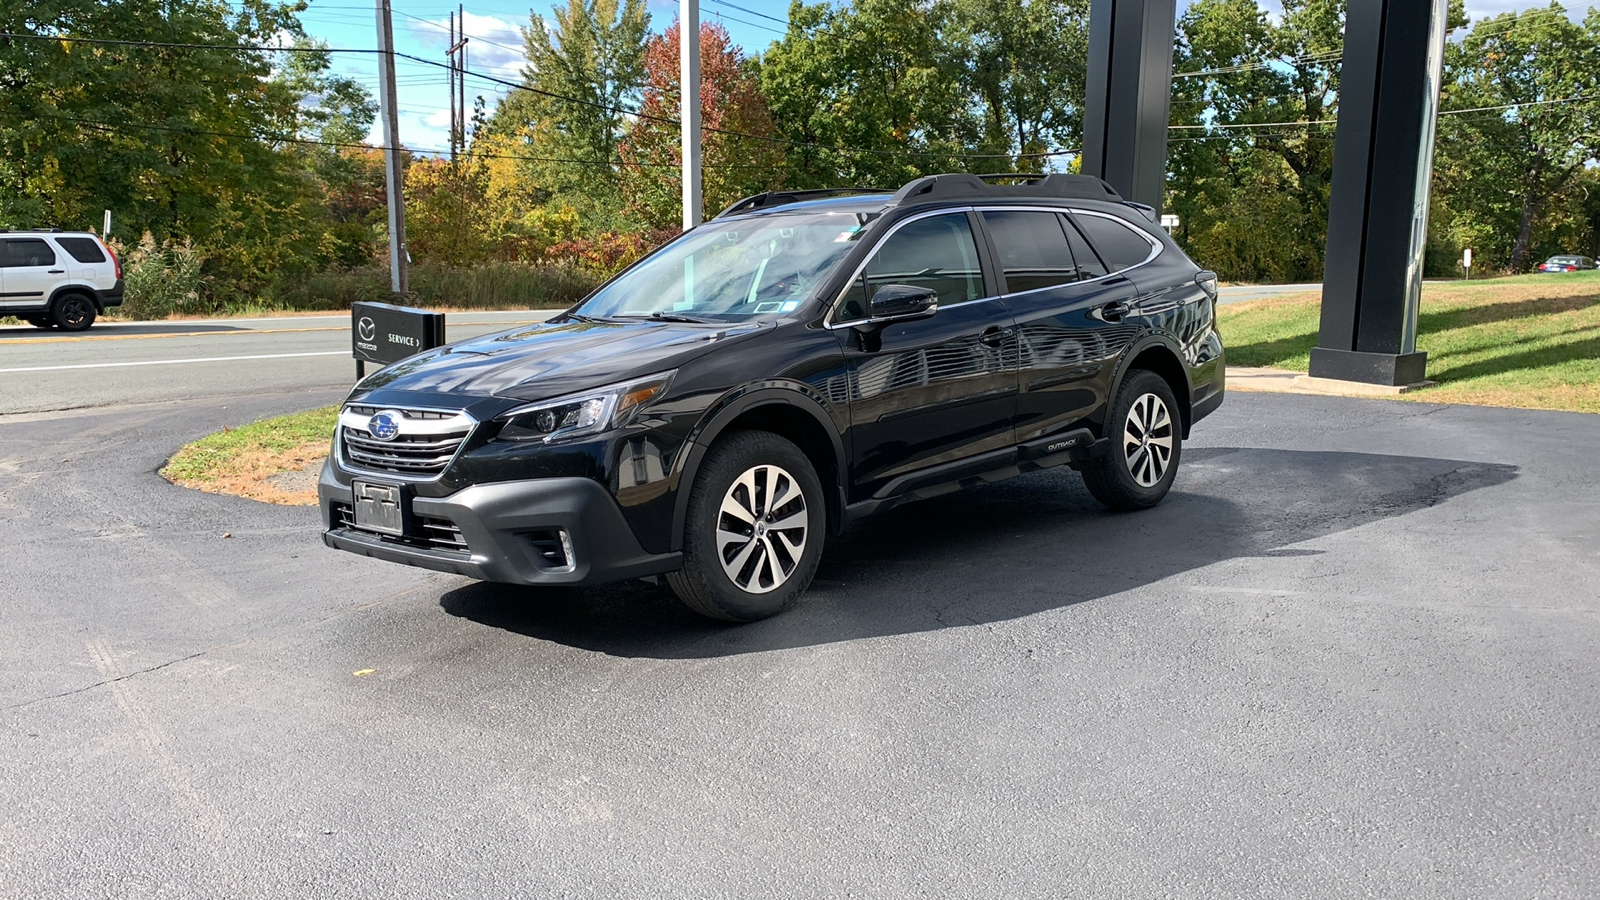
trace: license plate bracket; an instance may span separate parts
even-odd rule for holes
[[[357,529],[395,536],[404,536],[407,531],[410,509],[404,486],[356,480],[352,482],[352,492],[354,512],[354,524]]]

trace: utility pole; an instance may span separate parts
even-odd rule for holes
[[[380,113],[383,124],[385,167],[387,188],[391,289],[396,295],[408,292],[408,270],[404,223],[403,194],[403,174],[400,153],[392,26],[390,0],[375,0],[377,22],[380,75]]]
[[[700,82],[699,13],[698,0],[680,0],[680,96],[681,142],[683,227],[685,231],[696,227],[702,220],[701,124]]]
[[[455,13],[451,12],[449,16],[447,52],[448,77],[450,96],[449,104],[450,114],[449,139],[449,152],[453,163],[457,158],[458,110],[456,99],[455,46],[456,42]]]
[[[464,4],[458,7],[458,12],[450,14],[449,41],[447,56],[449,67],[451,125],[450,130],[450,152],[452,161],[456,160],[458,152],[464,152],[466,148],[466,111],[464,76],[467,63],[466,53],[468,40],[464,33]]]
[[[467,144],[467,133],[466,96],[464,79],[468,61],[468,39],[465,34],[464,4],[458,4],[458,35],[460,48],[457,72],[457,87],[456,94],[459,107],[460,135],[461,152],[465,152]]]

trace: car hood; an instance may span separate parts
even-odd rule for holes
[[[457,342],[407,358],[376,373],[361,382],[356,394],[397,391],[413,394],[452,394],[534,401],[571,393],[673,368],[704,353],[723,342],[744,338],[771,326],[766,323],[700,324],[647,321],[568,321],[540,323]]]

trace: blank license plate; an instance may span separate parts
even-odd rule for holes
[[[403,492],[401,486],[358,481],[352,483],[354,502],[354,521],[356,528],[398,536],[404,535]]]

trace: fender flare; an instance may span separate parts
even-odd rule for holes
[[[1108,397],[1108,410],[1117,395],[1134,359],[1149,349],[1160,347],[1168,351],[1183,373],[1185,388],[1177,399],[1182,409],[1184,433],[1186,439],[1192,422],[1193,381],[1189,366],[1185,364],[1179,343],[1169,335],[1159,332],[1154,332],[1137,339],[1123,354],[1114,373]]]
[[[669,548],[674,551],[681,550],[690,491],[707,450],[735,419],[747,412],[764,406],[784,406],[810,415],[829,437],[834,455],[835,482],[828,505],[836,523],[843,512],[844,482],[848,469],[844,443],[828,411],[828,402],[811,387],[801,382],[785,379],[769,379],[747,385],[727,394],[708,409],[687,440],[687,452],[681,455],[682,462],[675,476],[677,486]]]
[[[104,314],[105,310],[98,290],[88,285],[68,284],[56,288],[51,294],[44,308],[48,311],[53,311],[56,302],[62,295],[71,294],[81,294],[87,296],[95,307],[97,314]]]

